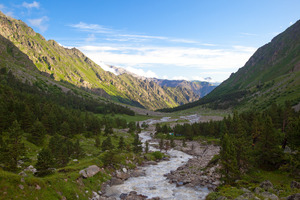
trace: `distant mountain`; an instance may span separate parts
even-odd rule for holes
[[[108,66],[104,69],[117,75],[128,74],[140,79],[145,80],[152,81],[161,86],[162,87],[180,88],[183,90],[185,89],[190,90],[201,98],[203,97],[212,91],[219,83],[212,83],[209,81],[213,80],[209,77],[205,78],[206,81],[196,81],[176,80],[161,79],[153,78],[147,78],[133,73],[123,68],[112,66]]]
[[[160,108],[173,107],[197,100],[200,98],[191,90],[184,88],[180,88],[162,87],[153,81],[145,80],[135,77],[131,74],[124,74],[119,75],[103,70],[100,66],[96,64],[76,48],[69,49],[63,47],[53,40],[47,40],[41,35],[35,32],[23,22],[6,16],[0,12],[0,34],[15,45],[20,51],[27,55],[31,61],[42,74],[62,83],[67,87],[73,85],[85,90],[106,98],[119,102],[149,109],[156,109]],[[25,68],[21,70],[28,70]]]
[[[180,110],[194,107],[200,105],[210,106],[212,108],[219,108],[223,109],[232,108],[238,108],[244,110],[251,109],[267,109],[272,103],[282,104],[287,101],[294,105],[299,107],[300,97],[300,21],[298,21],[282,33],[277,36],[269,43],[259,48],[243,67],[239,69],[236,73],[232,73],[230,77],[206,96],[198,101],[173,109],[176,110]]]

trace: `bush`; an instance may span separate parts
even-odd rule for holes
[[[151,153],[155,158],[157,160],[159,160],[163,158],[164,156],[164,154],[159,151],[156,151]]]

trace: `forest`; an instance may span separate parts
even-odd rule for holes
[[[111,113],[120,114],[135,115],[133,111],[125,107],[111,103],[100,103],[92,99],[83,98],[70,93],[63,93],[61,89],[54,85],[48,85],[47,91],[41,89],[39,82],[30,84],[28,81],[24,83],[18,79],[9,71],[5,68],[0,69],[0,77],[1,81],[0,88],[0,165],[6,171],[19,172],[18,165],[22,162],[31,162],[26,154],[28,148],[28,143],[33,144],[42,149],[38,154],[36,166],[38,173],[35,175],[42,176],[50,173],[52,169],[66,166],[71,158],[81,158],[85,154],[76,135],[81,134],[88,138],[96,138],[96,146],[101,147],[99,136],[108,137],[102,143],[102,150],[113,149],[110,137],[113,133],[113,128],[125,128],[129,127],[132,133],[136,130],[136,123],[127,123],[126,119],[121,119],[117,117],[112,118],[106,115]],[[125,147],[124,138],[119,138],[121,152]],[[102,117],[98,116],[100,113]]]
[[[300,178],[300,113],[294,111],[287,101],[284,107],[274,104],[268,109],[262,112],[256,111],[246,112],[240,113],[236,112],[226,117],[221,121],[214,121],[190,124],[177,124],[172,128],[166,124],[162,125],[156,124],[156,134],[164,133],[170,139],[169,133],[174,132],[174,138],[186,140],[196,140],[202,137],[219,138],[221,149],[220,154],[217,159],[221,165],[222,180],[227,184],[233,184],[249,171],[253,169],[260,169],[270,171],[279,170],[288,174],[296,178]]]

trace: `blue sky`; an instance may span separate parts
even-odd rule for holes
[[[151,77],[174,79],[201,80],[208,77],[220,82],[228,78],[231,73],[237,71],[259,47],[271,41],[272,38],[300,19],[300,0],[217,0],[213,1],[195,0],[99,0],[77,1],[60,0],[42,1],[23,1],[13,0],[0,2],[0,10],[4,13],[25,22],[37,32],[41,33],[46,39],[53,39],[66,47],[75,47],[81,50],[89,57],[104,68],[104,63],[125,68],[140,75]]]

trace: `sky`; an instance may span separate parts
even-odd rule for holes
[[[208,77],[217,82],[222,82],[244,65],[258,48],[271,41],[273,37],[280,33],[300,19],[300,0],[294,0],[189,0],[90,0],[86,1],[72,0],[31,1],[5,0],[0,2],[0,11],[7,15],[25,22],[37,32],[42,34],[47,40],[53,39],[66,48],[76,47],[106,70],[106,64],[124,68],[141,76],[169,79],[202,80]]]

